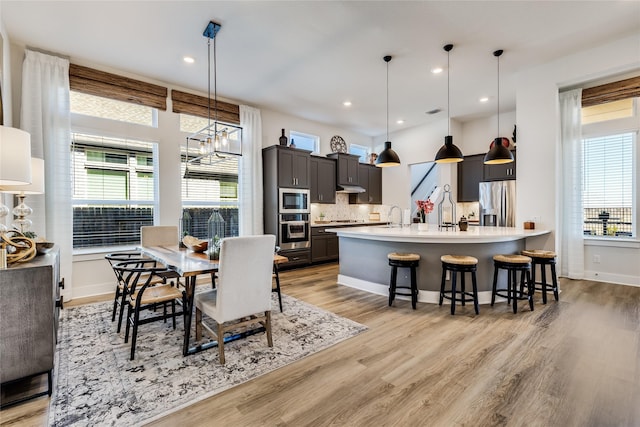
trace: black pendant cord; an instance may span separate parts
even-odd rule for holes
[[[218,114],[217,97],[217,65],[216,44],[216,40],[215,37],[213,42],[214,50],[214,54],[213,58],[214,66],[214,97],[215,127],[214,131],[217,135]]]
[[[500,64],[500,56],[502,55],[503,51],[504,50],[496,50],[493,55],[497,57],[497,127],[498,125],[497,134],[497,138],[501,137],[500,136]]]
[[[208,119],[208,128],[209,138],[211,135],[211,79],[211,44],[211,40],[209,37],[207,41],[208,43],[208,83],[208,101],[207,105]]]
[[[390,57],[389,57],[388,61],[386,56],[385,58],[386,62],[387,62],[386,79],[386,140],[389,141],[389,65]]]
[[[448,128],[447,132],[447,135],[451,135],[450,128],[450,50],[451,49],[447,50],[447,116],[448,114],[447,121]]]

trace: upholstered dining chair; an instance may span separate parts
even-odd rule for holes
[[[140,325],[159,320],[167,321],[167,303],[171,304],[172,311],[173,329],[176,329],[176,316],[185,313],[181,312],[176,313],[175,307],[178,300],[185,308],[185,292],[179,288],[177,284],[172,283],[165,283],[162,274],[167,271],[163,268],[156,267],[156,261],[148,260],[139,260],[125,261],[115,264],[113,268],[124,280],[124,296],[128,295],[128,301],[127,320],[125,332],[125,343],[128,342],[131,327],[133,327],[132,334],[130,360],[134,359],[139,324]],[[162,303],[163,311],[161,315],[151,315],[141,318],[140,314],[142,310],[154,309]]]
[[[273,347],[271,323],[271,303],[273,260],[275,236],[271,235],[232,237],[223,239],[221,245],[217,286],[216,288],[195,295],[196,317],[196,339],[201,339],[203,327],[216,337],[218,344],[219,359],[221,364],[225,364],[224,345],[224,332],[259,323],[265,327],[269,347]],[[218,324],[215,330],[202,322],[203,312]]]

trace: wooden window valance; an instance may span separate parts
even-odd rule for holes
[[[207,118],[209,117],[209,106],[207,97],[199,96],[175,90],[171,90],[171,96],[173,107],[172,111],[175,113],[182,113]],[[218,100],[217,103],[218,114],[217,115],[218,121],[230,124],[240,125],[239,109],[238,105],[225,102]],[[212,120],[216,118],[215,104],[214,99],[210,99],[210,112]]]
[[[146,106],[156,108],[160,110],[166,110],[166,101],[168,93],[168,88],[117,75],[74,64],[70,64],[69,72],[70,86],[70,90],[88,94]]]
[[[586,107],[605,103],[623,99],[636,97],[640,96],[640,76],[631,78],[590,88],[584,89],[582,92],[582,106]]]

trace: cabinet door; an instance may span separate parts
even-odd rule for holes
[[[321,203],[320,195],[318,171],[319,169],[319,163],[320,163],[319,159],[311,157],[310,162],[310,203]]]
[[[358,185],[359,183],[358,177],[359,165],[359,156],[339,153],[333,153],[328,155],[328,157],[337,159],[337,185]]]
[[[357,157],[350,156],[346,158],[347,160],[347,167],[348,175],[350,182],[350,184],[355,185],[359,185],[357,184],[363,185],[363,181],[359,180],[360,167],[359,158]]]
[[[293,169],[295,181],[295,187],[300,188],[310,188],[310,156],[308,153],[294,152],[293,159]]]
[[[484,181],[514,180],[516,179],[516,151],[511,151],[514,157],[514,161],[510,163],[501,164],[493,165],[484,165]]]
[[[294,152],[287,150],[278,150],[278,185],[281,187],[290,188],[295,186],[294,165]]]
[[[311,246],[311,261],[316,262],[325,260],[327,255],[327,245],[328,239],[324,236],[318,236],[316,237],[312,237]]]
[[[336,165],[335,161],[322,158],[318,164],[317,177],[317,185],[320,196],[320,203],[335,203],[336,199]]]
[[[375,204],[382,204],[382,169],[374,166],[368,166],[368,189],[369,199],[368,203]]]
[[[471,156],[465,156],[464,161],[457,164],[457,173],[458,185],[457,200],[460,202],[475,202],[479,200],[479,184],[483,179],[484,163],[483,165],[484,155],[473,155]]]
[[[334,234],[333,236],[328,236],[327,238],[326,251],[328,260],[335,260],[339,259],[339,241],[337,235]]]

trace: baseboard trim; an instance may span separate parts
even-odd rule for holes
[[[585,270],[584,275],[585,280],[591,280],[601,282],[605,282],[614,284],[619,285],[624,285],[631,286],[640,287],[640,277],[634,276],[624,275],[612,273],[606,273],[595,271]]]

